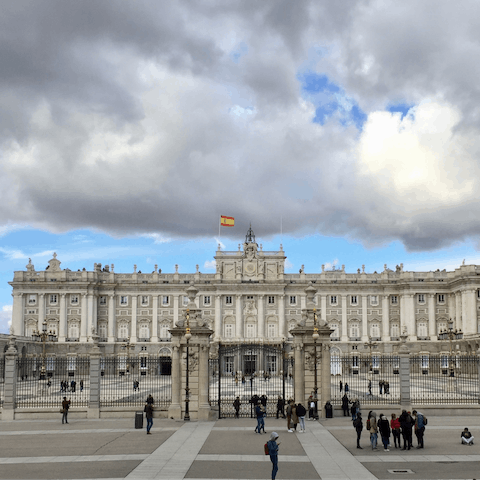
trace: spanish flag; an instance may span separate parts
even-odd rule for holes
[[[229,227],[233,227],[234,225],[234,217],[223,216],[222,214],[221,219],[221,226]]]

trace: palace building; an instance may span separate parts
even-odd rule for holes
[[[345,267],[306,274],[303,266],[297,274],[284,273],[286,256],[281,245],[279,251],[264,251],[250,227],[243,244],[235,251],[224,251],[219,248],[215,254],[216,272],[204,274],[197,269],[194,273],[164,273],[156,267],[152,273],[138,273],[135,265],[133,273],[116,273],[113,265],[94,264],[94,271],[62,269],[55,253],[45,270],[37,271],[30,260],[24,271],[15,271],[12,283],[13,307],[12,334],[26,338],[41,330],[43,321],[47,321],[47,329],[57,335],[56,349],[61,353],[85,352],[97,337],[104,354],[116,354],[126,342],[151,355],[170,352],[171,331],[184,316],[188,298],[186,289],[193,284],[198,291],[195,301],[201,312],[203,324],[213,330],[212,341],[223,345],[253,343],[276,345],[288,344],[294,339],[289,331],[302,324],[306,300],[306,289],[310,284],[316,291],[314,298],[319,323],[328,325],[333,332],[331,336],[332,348],[338,353],[353,352],[375,342],[380,352],[394,352],[402,335],[412,352],[440,352],[439,332],[446,329],[451,318],[455,328],[462,331],[466,348],[476,351],[480,328],[480,265],[462,265],[454,271],[439,270],[427,272],[406,272],[401,264],[392,270],[385,265],[382,272],[366,273],[364,266],[355,273],[346,273]]]

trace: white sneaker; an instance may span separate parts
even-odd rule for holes
[[[288,432],[289,433],[293,433],[293,430],[289,429]]]
[[[385,452],[389,452],[391,450],[387,449],[384,449]]]

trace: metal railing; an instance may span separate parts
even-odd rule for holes
[[[0,406],[3,406],[4,400],[4,392],[5,372],[5,356],[3,356],[0,360]]]
[[[350,401],[357,399],[362,403],[371,403],[388,405],[398,403],[400,399],[399,360],[398,356],[387,356],[379,355],[360,354],[356,355],[331,356],[331,403],[335,406],[342,406],[342,397],[346,394]]]
[[[142,406],[150,393],[154,398],[155,406],[166,407],[170,405],[172,392],[171,385],[171,357],[163,357],[131,358],[122,357],[118,358],[105,358],[101,360],[100,401],[100,405],[109,407],[122,406]]]
[[[81,406],[88,406],[90,377],[90,358],[73,357],[61,358],[50,357],[45,359],[46,377],[41,380],[40,375],[42,364],[42,358],[17,358],[16,401],[16,408],[37,408],[60,407],[64,396],[70,399],[72,407]]]
[[[479,360],[477,356],[454,355],[446,354],[444,355],[425,355],[410,357],[410,394],[412,403],[435,404],[480,404],[479,381]]]

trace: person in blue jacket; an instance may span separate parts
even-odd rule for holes
[[[269,451],[270,458],[272,463],[272,480],[275,480],[278,469],[278,453],[280,442],[275,441],[280,437],[276,432],[272,432],[270,438],[270,439],[267,443]]]

